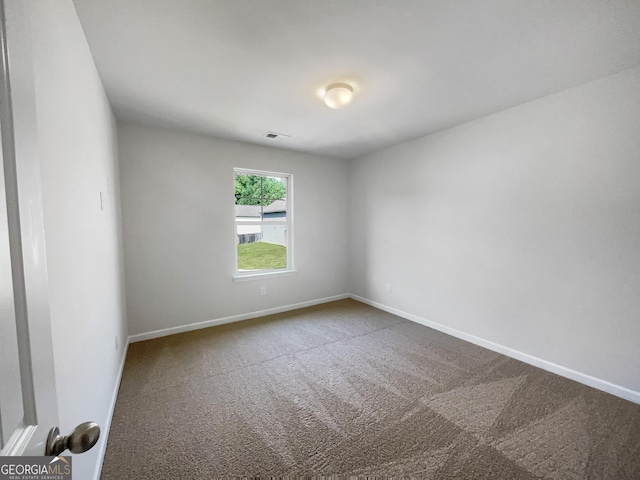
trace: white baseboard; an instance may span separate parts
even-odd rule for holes
[[[120,384],[122,379],[125,362],[129,344],[129,340],[127,339],[122,352],[119,369],[111,399],[109,410],[104,426],[101,432],[101,440],[98,447],[99,449],[97,467],[96,472],[94,476],[94,480],[99,480],[100,478],[108,441],[109,431],[110,433],[110,427],[113,417]]]
[[[129,336],[129,342],[132,343],[157,338],[179,333],[196,330],[213,326],[236,322],[240,321],[288,311],[343,299],[350,298],[350,294],[342,294],[283,306],[257,311],[211,320],[157,330]]]
[[[632,390],[627,388],[574,370],[484,339],[444,325],[434,322],[413,314],[352,294],[351,298],[379,309],[406,319],[426,326],[450,335],[523,362],[561,376],[611,394],[635,403],[640,404],[640,392]]]

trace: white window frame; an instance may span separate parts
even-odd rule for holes
[[[288,173],[275,172],[241,168],[233,168],[233,185],[235,185],[235,178],[237,174],[284,178],[286,182],[286,220],[282,221],[270,220],[267,225],[286,225],[286,231],[287,266],[283,269],[270,269],[251,271],[238,271],[237,229],[238,225],[258,225],[263,226],[265,221],[247,221],[237,222],[235,212],[235,201],[233,202],[234,230],[234,271],[233,280],[237,282],[263,279],[266,277],[274,277],[294,275],[296,271],[294,268],[294,248],[293,193],[293,175]]]

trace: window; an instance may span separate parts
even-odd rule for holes
[[[292,211],[291,206],[292,176],[287,174],[234,169],[235,191],[236,279],[248,279],[258,274],[276,275],[293,271],[292,250]]]

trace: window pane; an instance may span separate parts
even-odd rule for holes
[[[285,178],[277,177],[263,177],[262,186],[262,197],[268,201],[263,204],[267,205],[271,203],[275,200],[282,200],[286,198],[287,187]]]
[[[253,222],[261,220],[261,211],[262,207],[259,205],[235,204],[235,209],[236,221],[239,222],[253,221]]]
[[[289,176],[280,176],[272,174],[235,173],[235,210],[238,260],[237,270],[241,272],[246,272],[283,269],[287,269],[287,247],[288,226],[287,210],[288,206],[287,193]]]
[[[239,271],[255,271],[262,270],[283,269],[287,267],[287,248],[284,240],[286,237],[286,227],[276,225],[272,226],[256,225],[237,225],[237,235],[238,263],[237,267]]]
[[[271,203],[262,207],[263,219],[265,222],[272,221],[286,221],[287,213],[287,204],[286,200],[276,200]]]
[[[241,197],[237,195],[236,196],[235,204],[238,205],[261,205],[264,201],[264,199],[260,197]]]
[[[270,203],[274,200],[286,198],[287,183],[285,178],[272,176],[267,176],[244,174],[235,174],[235,195],[237,204],[262,205],[266,205]]]

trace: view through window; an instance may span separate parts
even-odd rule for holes
[[[290,206],[289,188],[291,175],[251,171],[235,169],[235,205],[237,256],[237,273],[242,274],[282,270],[291,268]]]

